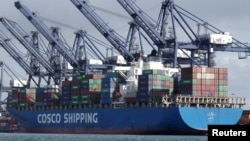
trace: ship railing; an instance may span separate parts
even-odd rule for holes
[[[246,104],[246,98],[242,97],[215,97],[197,96],[192,96],[190,95],[186,96],[182,95],[178,95],[177,97],[176,95],[174,102],[175,100],[176,104],[185,105],[189,106],[191,104],[205,104],[214,105],[219,107],[224,106],[242,106]]]
[[[125,108],[126,106],[125,102],[112,102],[113,108],[116,109]]]

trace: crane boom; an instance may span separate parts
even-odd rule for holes
[[[54,71],[54,70],[44,57],[39,54],[39,52],[33,47],[32,46],[25,36],[27,36],[27,34],[21,31],[23,31],[22,29],[18,29],[19,26],[18,26],[16,22],[11,21],[5,18],[1,18],[0,20],[5,27],[11,32],[13,36],[15,36],[18,41],[33,55],[34,55],[39,62],[51,73],[55,72]]]
[[[69,47],[65,44],[64,44],[62,40],[55,37],[53,35],[50,30],[38,17],[35,13],[30,11],[27,7],[23,5],[19,2],[15,2],[15,5],[18,10],[34,25],[44,37],[48,40],[50,44],[54,45],[60,54],[74,67],[78,67],[79,65],[79,64],[75,57],[74,57],[72,52]]]
[[[20,56],[18,52],[14,49],[13,44],[10,40],[10,39],[7,38],[5,34],[4,36],[3,32],[1,35],[0,33],[0,43],[2,47],[6,50],[17,63],[30,75],[33,75],[34,74],[32,70],[28,64],[26,63],[27,62],[22,59],[24,58]]]
[[[132,1],[128,0],[117,0],[120,4],[128,13],[134,20],[147,34],[153,41],[158,47],[162,48],[166,47],[166,42],[162,36],[155,30],[155,24],[148,20],[146,16],[145,16],[140,8],[135,6]]]
[[[141,8],[137,6],[133,0],[117,0],[118,2],[134,20],[145,32],[159,48],[163,57],[168,58],[165,62],[172,64],[173,67],[177,67],[183,64],[197,65],[201,64],[206,65],[210,67],[214,65],[212,59],[213,61],[215,51],[224,51],[239,52],[243,52],[247,54],[250,50],[248,45],[242,43],[235,39],[227,32],[222,31],[180,7],[174,4],[174,0],[163,0],[161,9],[157,23],[153,22],[149,17]],[[177,41],[177,33],[182,32],[182,36],[185,35],[190,42],[186,43],[182,43]],[[190,26],[189,22],[195,22],[196,25],[198,25],[198,32],[197,34],[191,26]],[[178,51],[182,51],[182,53],[185,53],[184,57],[178,57]],[[200,33],[199,27],[203,27],[206,32]],[[214,42],[217,38],[225,42]],[[178,26],[181,30],[176,30]],[[167,27],[169,27],[168,32],[167,31]],[[170,35],[167,37],[167,33]],[[183,59],[183,62],[179,61]]]
[[[119,51],[120,54],[124,56],[124,58],[128,61],[134,60],[134,56],[128,51],[128,48],[125,42],[119,38],[115,32],[93,11],[95,10],[92,10],[85,0],[71,0],[71,1],[80,11],[98,30],[115,48],[115,49]]]

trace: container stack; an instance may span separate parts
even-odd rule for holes
[[[62,89],[61,96],[60,100],[62,105],[69,105],[70,103],[71,89],[71,81],[67,80],[66,81],[62,81]]]
[[[21,88],[19,94],[19,106],[21,107],[25,107],[29,105],[33,105],[35,102],[36,88]]]
[[[81,104],[98,104],[100,103],[101,91],[102,76],[104,76],[101,74],[89,74],[84,76],[86,77],[83,80],[82,78],[81,85],[80,96]]]
[[[37,106],[45,106],[46,105],[45,100],[44,88],[36,88],[36,96],[35,94],[36,99],[35,97],[36,100],[34,105]]]
[[[117,86],[118,80],[118,73],[114,72],[109,72],[105,74],[105,75],[102,79],[101,90],[102,88],[101,97],[101,103],[103,104],[107,104],[111,103],[115,95],[115,92],[118,92],[119,90]]]
[[[64,105],[70,105],[89,104],[99,104],[100,102],[101,84],[102,80],[101,82],[102,75],[100,74],[90,74],[86,75],[81,75],[77,76],[72,80],[63,81],[62,84],[62,94],[61,103]]]
[[[76,105],[80,104],[80,96],[81,84],[81,80],[79,80],[75,79],[71,81],[70,96],[70,104],[72,105]]]
[[[59,85],[48,85],[44,86],[44,99],[45,105],[49,106],[56,105],[57,105],[57,104],[59,101],[60,94],[60,90]]]
[[[167,76],[165,70],[151,69],[149,70],[143,70],[142,75],[139,75],[138,84],[138,92],[137,96],[139,104],[140,103],[146,103],[151,102],[155,103],[157,102],[161,102],[163,97],[169,95],[171,95],[173,92],[173,86],[174,88],[173,82],[173,78],[169,76]]]
[[[18,107],[19,98],[17,97],[19,97],[19,93],[18,90],[14,89],[16,90],[12,90],[12,92],[8,94],[7,106],[10,107]]]
[[[181,94],[186,95],[198,96],[203,97],[223,97],[227,96],[227,92],[228,92],[227,88],[228,84],[227,69],[225,68],[216,68],[198,67],[192,67],[188,68],[182,68],[181,73],[180,90]]]

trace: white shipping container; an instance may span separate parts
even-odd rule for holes
[[[205,74],[205,79],[214,79],[214,74],[208,73]]]
[[[201,67],[201,71],[202,73],[206,73],[206,68],[208,67]]]
[[[201,73],[197,73],[197,79],[201,79],[202,78],[202,74]]]

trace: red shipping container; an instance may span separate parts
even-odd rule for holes
[[[62,86],[70,86],[71,85],[71,81],[62,81]]]
[[[72,86],[76,85],[80,85],[81,83],[81,81],[79,80],[72,80],[71,83],[71,85],[74,85]]]
[[[135,97],[126,97],[125,99],[126,103],[136,103],[137,102],[137,98]]]

